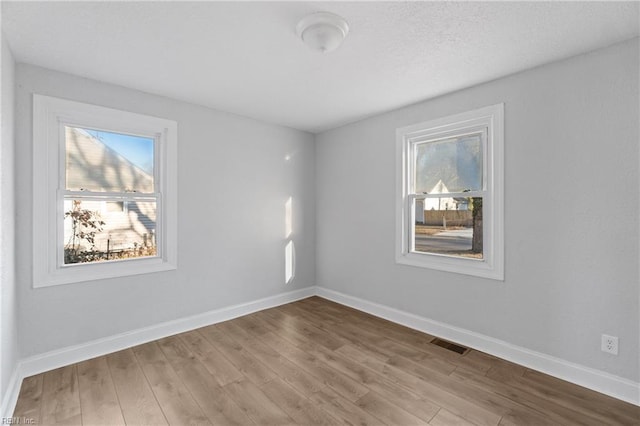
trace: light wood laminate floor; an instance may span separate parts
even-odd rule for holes
[[[294,424],[409,425],[420,424],[443,425],[570,425],[640,424],[640,408],[474,350],[461,355],[430,343],[433,337],[317,297],[304,300],[159,340],[24,379],[14,416],[41,424],[175,425],[202,424],[275,425]]]

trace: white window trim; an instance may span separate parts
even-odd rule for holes
[[[400,264],[427,268],[500,280],[504,280],[504,103],[494,105],[397,129],[396,134],[396,162],[397,166],[396,181],[396,262]],[[485,184],[483,199],[483,260],[436,254],[410,252],[411,237],[410,232],[414,213],[409,205],[411,200],[409,194],[412,164],[411,159],[412,146],[417,141],[478,127],[487,127],[486,151],[483,155]]]
[[[57,98],[34,94],[33,99],[33,288],[172,270],[177,268],[177,123],[170,120]],[[61,265],[60,252],[64,243],[62,235],[63,199],[59,194],[59,173],[63,172],[61,166],[64,138],[60,128],[63,123],[149,137],[156,139],[155,163],[159,170],[158,192],[160,196],[158,230],[158,256],[154,257],[69,265]]]

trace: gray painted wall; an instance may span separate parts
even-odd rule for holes
[[[317,280],[318,285],[509,342],[519,346],[638,381],[639,325],[638,221],[639,109],[638,38],[615,46],[548,65],[377,116],[318,135],[316,142],[317,194]],[[505,232],[506,250],[504,282],[400,265],[394,262],[395,232],[395,129],[408,125],[501,102],[505,102]],[[600,335],[604,333],[620,337],[620,352],[618,357],[600,352]]]
[[[16,66],[15,187],[11,144],[13,103],[11,99],[13,62],[6,46],[2,45],[2,195],[0,199],[2,274],[2,392],[16,362],[17,327],[19,323],[20,358],[315,284],[497,338],[514,344],[638,381],[639,322],[638,265],[638,146],[639,132],[638,39],[380,115],[318,135],[315,144],[313,135],[127,89],[27,65]],[[179,271],[37,289],[31,289],[31,95],[35,92],[168,118],[179,122]],[[395,128],[505,101],[506,137],[506,280],[502,282],[398,265],[394,263]],[[295,283],[284,285],[284,204],[290,195],[294,200],[294,229],[298,266]],[[599,351],[601,333],[620,336],[620,355],[616,358]],[[16,272],[13,276],[14,210],[16,214]]]
[[[1,95],[0,118],[1,123],[0,156],[0,304],[0,402],[4,401],[10,377],[13,373],[18,360],[17,312],[14,246],[15,211],[14,206],[15,193],[14,188],[14,73],[15,65],[13,57],[3,37],[1,47],[1,86],[0,91]]]
[[[20,356],[26,357],[163,322],[265,297],[315,284],[315,172],[313,135],[173,100],[27,65],[18,64],[16,70],[16,174],[18,219],[17,224],[17,278],[19,285],[19,312]],[[177,271],[35,289],[31,285],[31,245],[32,125],[32,93],[48,95],[176,120],[178,124],[178,176],[179,186],[178,231],[179,267]],[[293,196],[293,232],[297,255],[295,282],[284,285],[285,202]]]

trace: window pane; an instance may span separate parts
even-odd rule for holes
[[[154,193],[154,143],[154,139],[76,127],[65,126],[66,172],[66,189],[75,191],[84,190],[99,192],[103,191],[112,192],[131,192]]]
[[[107,201],[106,204],[107,212],[123,212],[125,207],[124,208],[125,202],[121,201]]]
[[[80,200],[64,199],[64,263],[69,264],[154,256],[157,256],[156,241],[156,201],[128,201],[123,204],[124,208],[118,211],[108,206],[118,204],[112,201],[92,200]]]
[[[482,178],[483,174],[482,147],[482,134],[474,134],[433,142],[427,142],[416,144],[416,161],[415,192],[433,194],[452,192],[463,192],[469,190],[482,190],[483,186]]]
[[[415,225],[413,231],[415,252],[440,254],[481,259],[483,258],[482,211],[482,197],[466,198],[446,198],[442,197],[415,201],[414,207],[415,211]],[[444,208],[453,204],[457,208]]]

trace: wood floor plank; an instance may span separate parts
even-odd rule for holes
[[[82,362],[77,364],[78,376],[78,382],[83,423],[95,425],[121,425],[125,423],[120,405],[108,365],[106,357],[103,356]]]
[[[268,333],[262,336],[263,341],[275,349],[279,351],[287,358],[303,370],[314,376],[338,393],[349,400],[353,402],[370,391],[363,385],[321,362],[314,356],[298,348],[283,338],[272,333]]]
[[[418,361],[428,357],[448,365],[451,370],[457,366],[465,366],[483,372],[488,371],[491,366],[481,360],[464,356],[432,344],[433,336],[378,318],[373,317],[367,314],[356,315],[356,318],[344,325],[345,328],[352,327],[355,333],[362,335],[369,334],[366,339],[370,341],[377,336],[380,340],[376,343],[378,347],[366,347],[372,351],[379,351],[383,353],[397,355],[402,351],[411,352],[402,355]],[[384,335],[384,339],[379,338]]]
[[[165,356],[204,413],[213,424],[228,425],[247,425],[253,423],[243,410],[233,401],[212,374],[190,351],[179,336],[173,336],[157,341]]]
[[[417,376],[422,377],[428,377],[429,375],[434,374],[446,376],[453,372],[457,367],[448,362],[431,357],[426,357],[417,362],[410,358],[407,358],[401,355],[396,355],[388,359],[387,364],[400,368]]]
[[[329,341],[325,335],[329,335],[330,332],[315,326],[312,322],[300,317],[296,318],[290,314],[284,313],[277,310],[270,310],[264,313],[264,324],[272,328],[272,332],[282,337],[304,351],[310,345],[313,347],[320,347],[327,350],[335,350],[351,342],[339,336]],[[313,327],[313,332],[309,331]]]
[[[169,363],[156,342],[153,342],[134,347],[133,352],[157,399],[169,424],[182,425],[207,425],[211,424]]]
[[[414,348],[414,354],[418,357],[430,356],[451,363],[455,366],[464,366],[486,372],[492,366],[480,360],[463,356],[432,344],[433,336],[409,328],[347,307],[340,309],[340,305],[330,302],[326,305],[322,299],[308,302],[309,298],[296,303],[311,303],[315,308],[312,314],[319,315],[325,315],[334,318],[338,317],[344,319],[341,323],[342,328],[353,328],[359,334],[367,337],[367,341],[371,342],[384,335],[384,340],[376,343],[382,352],[398,354],[394,350],[405,348]],[[370,345],[368,350],[375,350]]]
[[[255,314],[251,314],[243,317],[237,318],[238,324],[250,333],[254,335],[262,335],[272,330],[263,324],[257,319]]]
[[[326,386],[324,383],[312,375],[302,370],[277,351],[261,341],[259,337],[265,334],[252,335],[248,330],[241,327],[244,322],[233,322],[226,324],[222,329],[229,335],[237,341],[250,353],[257,359],[273,371],[281,379],[306,396],[313,394]]]
[[[132,425],[166,425],[167,423],[161,408],[158,403],[131,349],[127,349],[106,356],[107,362],[111,373],[122,412],[126,423]]]
[[[407,389],[417,393],[440,407],[446,408],[459,416],[477,424],[488,425],[496,425],[502,416],[478,404],[477,401],[469,400],[466,395],[462,396],[457,394],[452,390],[435,385],[428,380],[416,376],[401,369],[380,361],[363,353],[355,347],[350,347],[348,353],[352,358],[363,365],[382,375],[389,380]],[[437,375],[433,375],[432,379],[437,378]]]
[[[212,345],[222,353],[235,367],[239,371],[247,378],[258,386],[271,380],[276,377],[274,372],[259,361],[238,343],[220,329],[219,325],[215,325],[199,329],[200,334]]]
[[[429,424],[433,426],[452,425],[625,425],[640,425],[640,408],[472,349],[461,355],[433,344],[432,336],[318,297],[313,297],[167,338],[28,378],[23,381],[14,415],[48,425],[142,424],[303,425],[325,424],[372,425]]]
[[[291,339],[295,338],[299,342],[313,341],[330,349],[334,349],[341,346],[343,342],[336,338],[330,339],[327,338],[328,333],[320,329],[309,327],[309,324],[303,321],[299,318],[275,308],[262,312],[262,317],[265,325],[270,325],[273,331],[284,335],[286,333]]]
[[[320,406],[326,411],[330,413],[344,424],[351,425],[368,425],[372,426],[383,425],[384,423],[361,408],[350,401],[344,398],[331,389],[327,387],[309,397],[312,402]]]
[[[584,411],[588,406],[587,414],[606,423],[611,421],[623,424],[630,422],[640,424],[640,407],[631,404],[570,383],[544,374],[527,369],[523,377],[513,377],[507,382],[510,386],[523,390],[528,393],[550,400],[557,404],[579,411]]]
[[[13,416],[19,418],[18,422],[24,425],[27,421],[33,424],[41,424],[41,414],[44,374],[38,374],[24,379],[20,390]]]
[[[245,379],[240,381],[227,384],[223,387],[229,394],[234,401],[238,404],[248,417],[252,419],[256,424],[263,425],[294,425],[296,422],[251,381]]]
[[[41,411],[42,423],[48,425],[81,425],[83,420],[81,413],[80,396],[78,387],[77,364],[74,364],[44,373],[43,382],[42,411]]]
[[[364,410],[370,413],[385,423],[391,425],[412,425],[429,424],[424,421],[393,404],[387,401],[388,400],[375,392],[371,391],[356,401],[355,404]]]
[[[271,328],[271,333],[265,333],[262,337],[268,337],[274,334],[284,339],[294,346],[299,347],[306,345],[309,341],[309,339],[299,332],[295,327],[285,326],[287,320],[279,318],[272,313],[260,312],[260,317],[265,325]]]
[[[296,310],[299,315],[299,321],[312,322],[319,328],[326,332],[340,337],[343,343],[349,343],[357,346],[361,346],[369,350],[381,359],[385,360],[394,353],[382,349],[380,342],[386,338],[378,334],[371,333],[347,322],[341,322],[335,321],[335,318],[329,315],[322,315],[322,313],[314,311],[305,311],[300,306],[296,306]],[[275,330],[279,329],[276,323]]]
[[[481,370],[488,367],[486,375],[498,380],[514,377],[522,377],[527,369],[524,367],[476,350],[472,350],[467,354],[465,356],[465,361],[470,362],[474,361],[480,364],[484,364],[486,366],[477,368]],[[458,364],[467,368],[469,364]]]
[[[297,424],[304,425],[337,425],[342,423],[327,412],[315,405],[303,395],[299,393],[280,378],[275,379],[263,385],[262,389],[268,397],[283,409]]]
[[[593,425],[604,424],[600,422],[596,422],[591,418],[580,413],[557,405],[550,401],[546,401],[536,397],[505,386],[500,381],[484,376],[479,375],[471,370],[460,368],[450,375],[468,385],[475,386],[484,395],[496,395],[500,398],[497,399],[500,409],[498,409],[502,415],[502,421],[515,424],[567,424],[571,422],[584,425]],[[504,398],[513,402],[505,401]]]
[[[473,358],[466,359],[466,357],[431,344],[427,345],[421,340],[419,346],[411,344],[413,337],[417,335],[422,339],[426,339],[430,342],[433,337],[381,319],[365,314],[359,316],[363,317],[342,322],[337,325],[329,320],[333,316],[324,315],[317,309],[307,314],[300,311],[300,316],[307,320],[312,317],[320,324],[333,324],[328,330],[341,336],[354,345],[365,350],[370,354],[384,361],[393,356],[400,355],[419,362],[424,366],[432,366],[439,372],[445,370],[450,373],[459,365],[470,366],[484,372],[491,368],[487,363]]]
[[[445,409],[441,409],[433,419],[428,423],[432,426],[472,426],[473,424],[460,417],[459,417]]]
[[[436,414],[440,407],[412,392],[390,381],[382,375],[374,371],[363,366],[359,363],[348,357],[343,356],[339,351],[329,351],[319,345],[317,347],[308,349],[308,352],[315,356],[322,362],[349,377],[366,386],[369,390],[373,391],[387,399],[391,403],[399,407],[417,417],[427,422]]]
[[[178,336],[185,344],[194,355],[206,368],[215,378],[220,385],[224,385],[244,378],[243,374],[219,351],[197,331],[190,331],[192,332],[183,333]]]
[[[283,305],[271,311],[271,312],[284,313],[284,319],[289,326],[294,326],[298,332],[302,334],[310,340],[314,341],[315,343],[323,346],[330,350],[335,350],[345,344],[345,340],[334,334],[329,333],[310,322],[305,320],[305,316],[300,314],[299,310],[293,306]]]
[[[464,404],[459,400],[456,408],[443,406],[458,415],[470,421],[490,424],[511,413],[516,413],[522,418],[532,418],[536,420],[533,424],[544,418],[526,407],[497,393],[480,391],[469,387],[462,383],[447,376],[430,373],[423,375],[417,372],[415,368],[408,370],[403,369],[401,363],[389,367],[390,374],[398,378],[404,383],[417,389],[423,389],[431,395],[434,390],[443,391],[462,399],[468,408],[472,410],[471,414],[458,410]]]
[[[409,335],[418,336],[427,340],[431,340],[435,337],[389,321],[366,313],[353,308],[338,304],[318,297],[314,302],[311,298],[296,302],[300,305],[309,303],[313,308],[311,309],[314,313],[323,314],[333,319],[343,325],[353,324],[376,333],[381,334],[399,336],[400,341],[404,339]]]

